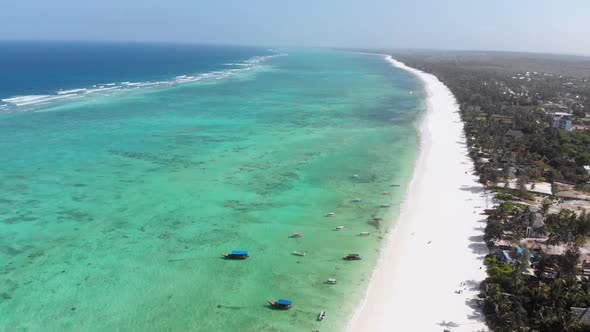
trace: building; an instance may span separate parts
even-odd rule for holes
[[[572,126],[571,121],[568,116],[564,115],[560,115],[553,118],[552,127],[555,128],[570,132],[572,130]]]
[[[545,236],[544,231],[544,219],[541,213],[537,212],[534,214],[534,218],[530,226],[527,227],[526,232],[526,237],[529,238],[540,238]]]
[[[515,130],[509,129],[505,134],[505,136],[513,137],[514,138],[519,139],[523,137],[525,135],[519,130]]]
[[[570,309],[580,323],[587,325],[590,325],[590,308],[571,307]]]

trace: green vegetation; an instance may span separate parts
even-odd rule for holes
[[[450,88],[459,102],[468,142],[481,182],[494,184],[507,179],[518,179],[523,182],[536,181],[559,181],[585,187],[590,179],[588,172],[582,167],[590,164],[590,130],[580,130],[567,132],[551,127],[554,112],[568,112],[580,116],[590,111],[590,58],[502,53],[441,52],[436,54],[419,52],[405,53],[398,52],[394,56],[411,66],[434,74]],[[583,122],[584,119],[574,118],[574,122]]]
[[[578,216],[570,210],[563,210],[558,213],[548,215],[546,226],[550,233],[549,245],[566,245],[567,251],[562,255],[546,255],[540,250],[535,251],[531,260],[531,254],[527,249],[520,253],[516,250],[509,250],[511,262],[502,261],[497,253],[489,254],[485,260],[488,276],[481,286],[485,296],[483,310],[489,327],[496,331],[538,331],[542,332],[559,331],[590,331],[590,327],[579,323],[570,310],[571,307],[590,307],[590,283],[587,277],[578,278],[577,262],[579,257],[579,249],[585,242],[590,232],[590,216],[583,213]],[[518,209],[512,209],[512,215],[503,214],[503,217],[492,218],[485,230],[485,241],[496,241],[506,238],[507,229],[514,236],[516,230],[522,227],[522,217],[528,212]],[[531,261],[534,274],[527,273]]]
[[[551,201],[546,199],[536,208],[513,201],[534,200],[535,196],[527,190],[527,185],[536,182],[551,182],[553,195],[557,195],[559,189],[555,181],[573,185],[577,190],[590,191],[590,176],[584,166],[590,165],[590,130],[566,131],[552,127],[555,113],[567,113],[573,124],[589,124],[586,113],[590,113],[590,58],[581,57],[488,52],[438,52],[412,51],[394,53],[395,57],[410,66],[434,74],[451,89],[459,104],[467,141],[480,182],[494,188],[495,197],[503,202],[493,210],[485,210],[489,215],[484,233],[484,239],[492,252],[485,260],[488,276],[482,284],[483,310],[488,326],[496,332],[521,331],[572,331],[577,332],[590,331],[590,327],[579,321],[571,307],[590,307],[590,274],[584,274],[578,264],[581,249],[590,234],[590,215],[563,209],[557,213],[549,213]],[[520,246],[525,236],[540,238],[532,252]],[[590,270],[590,263],[582,267]]]

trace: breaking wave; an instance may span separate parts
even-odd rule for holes
[[[57,90],[55,94],[43,95],[31,95],[17,96],[1,99],[0,108],[0,113],[7,113],[33,111],[64,103],[70,100],[79,99],[100,94],[103,95],[116,92],[132,90],[143,88],[169,87],[192,82],[218,80],[226,78],[239,73],[249,71],[258,68],[262,62],[271,58],[288,55],[283,53],[275,53],[275,54],[263,56],[257,56],[242,62],[222,64],[231,68],[225,70],[213,71],[195,75],[180,75],[168,80],[156,81],[132,82],[129,81],[98,84],[88,87],[65,90]]]

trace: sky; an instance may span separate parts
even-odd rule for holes
[[[456,49],[543,52],[590,55],[590,0],[315,0],[0,0],[0,40],[109,40],[154,41],[274,46],[293,46]]]

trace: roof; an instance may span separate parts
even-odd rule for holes
[[[248,255],[248,251],[242,250],[234,250],[230,253],[233,255]]]
[[[520,138],[524,136],[524,134],[519,130],[513,130],[511,129],[506,132],[505,136],[511,136],[516,138]]]
[[[532,227],[535,229],[542,228],[544,225],[544,219],[541,213],[537,212],[536,212],[534,216],[534,221],[533,219]]]
[[[284,299],[280,299],[276,302],[279,304],[284,305],[292,305],[292,301]]]
[[[570,308],[572,312],[576,317],[579,321],[581,323],[586,324],[590,324],[590,308],[570,307],[572,308]]]

